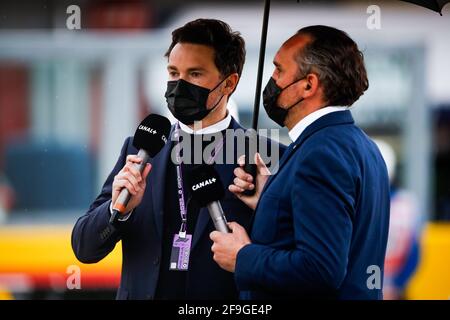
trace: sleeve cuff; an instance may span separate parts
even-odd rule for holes
[[[133,211],[132,209],[129,213],[122,215],[118,218],[118,221],[124,222],[128,220],[131,215]],[[111,200],[109,208],[110,212],[111,216],[113,212],[112,204],[112,201]]]

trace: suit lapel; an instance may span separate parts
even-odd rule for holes
[[[156,228],[159,234],[160,238],[162,238],[163,230],[162,231],[163,225],[164,199],[165,189],[166,173],[168,164],[170,160],[170,156],[172,148],[172,142],[170,138],[169,140],[160,152],[151,160],[152,166],[152,170],[150,180],[150,184],[151,190],[154,215]],[[175,127],[173,125],[169,136],[171,137]]]
[[[266,191],[265,190],[276,175],[276,174],[284,164],[289,157],[293,150],[294,143],[291,143],[284,153],[279,162],[275,168],[275,173],[269,176],[269,178],[267,181],[267,182],[264,187],[262,192]]]

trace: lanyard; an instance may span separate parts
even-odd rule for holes
[[[187,218],[187,209],[184,195],[183,176],[180,153],[180,140],[179,142],[180,134],[180,128],[178,123],[177,125],[175,133],[175,138],[177,139],[176,152],[176,159],[177,163],[176,167],[177,181],[177,190],[179,205],[181,220],[181,224],[179,234],[180,238],[186,238]],[[221,139],[216,145],[214,149],[214,154],[211,155],[206,163],[211,165],[220,151],[223,147],[225,138],[221,134]]]

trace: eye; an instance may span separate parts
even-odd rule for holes
[[[177,73],[179,72],[173,71],[169,71],[169,74],[170,78],[177,78],[179,74]]]
[[[201,73],[199,72],[193,71],[195,72],[191,72],[191,76],[194,78],[197,78],[201,76]]]

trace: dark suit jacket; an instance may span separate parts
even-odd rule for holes
[[[164,195],[167,163],[170,161],[171,145],[170,141],[154,158],[149,160],[152,165],[152,170],[147,179],[147,186],[141,203],[132,213],[128,220],[119,223],[119,228],[110,234],[102,234],[108,224],[110,216],[109,208],[111,200],[112,183],[115,175],[120,171],[125,164],[127,155],[138,153],[132,144],[132,138],[128,138],[125,142],[118,160],[114,168],[107,179],[100,194],[91,206],[85,215],[80,218],[75,225],[72,234],[72,246],[76,256],[82,263],[94,263],[99,261],[112,251],[118,241],[122,239],[122,253],[123,257],[121,283],[117,295],[117,299],[150,299],[154,297],[159,274],[162,244],[164,205]],[[187,296],[191,299],[226,299],[237,298],[238,294],[232,274],[221,269],[213,260],[211,250],[212,242],[209,238],[209,233],[213,231],[214,227],[206,208],[200,210],[191,246],[190,264],[187,276]],[[230,164],[220,164],[215,167],[226,189],[225,196],[221,203],[228,220],[237,222],[248,229],[253,212],[227,190],[234,177],[233,171],[236,165]],[[234,129],[244,129],[233,119],[230,126]],[[275,142],[266,139],[268,144]],[[277,144],[277,148],[285,149]]]
[[[286,298],[305,297],[349,299],[380,299],[382,295],[381,287],[389,219],[389,185],[386,167],[378,148],[354,123],[350,111],[340,111],[323,116],[310,125],[288,149],[280,161],[278,173],[270,178],[266,184],[256,210],[251,234],[252,244],[246,246],[238,252],[235,276],[242,298]]]

